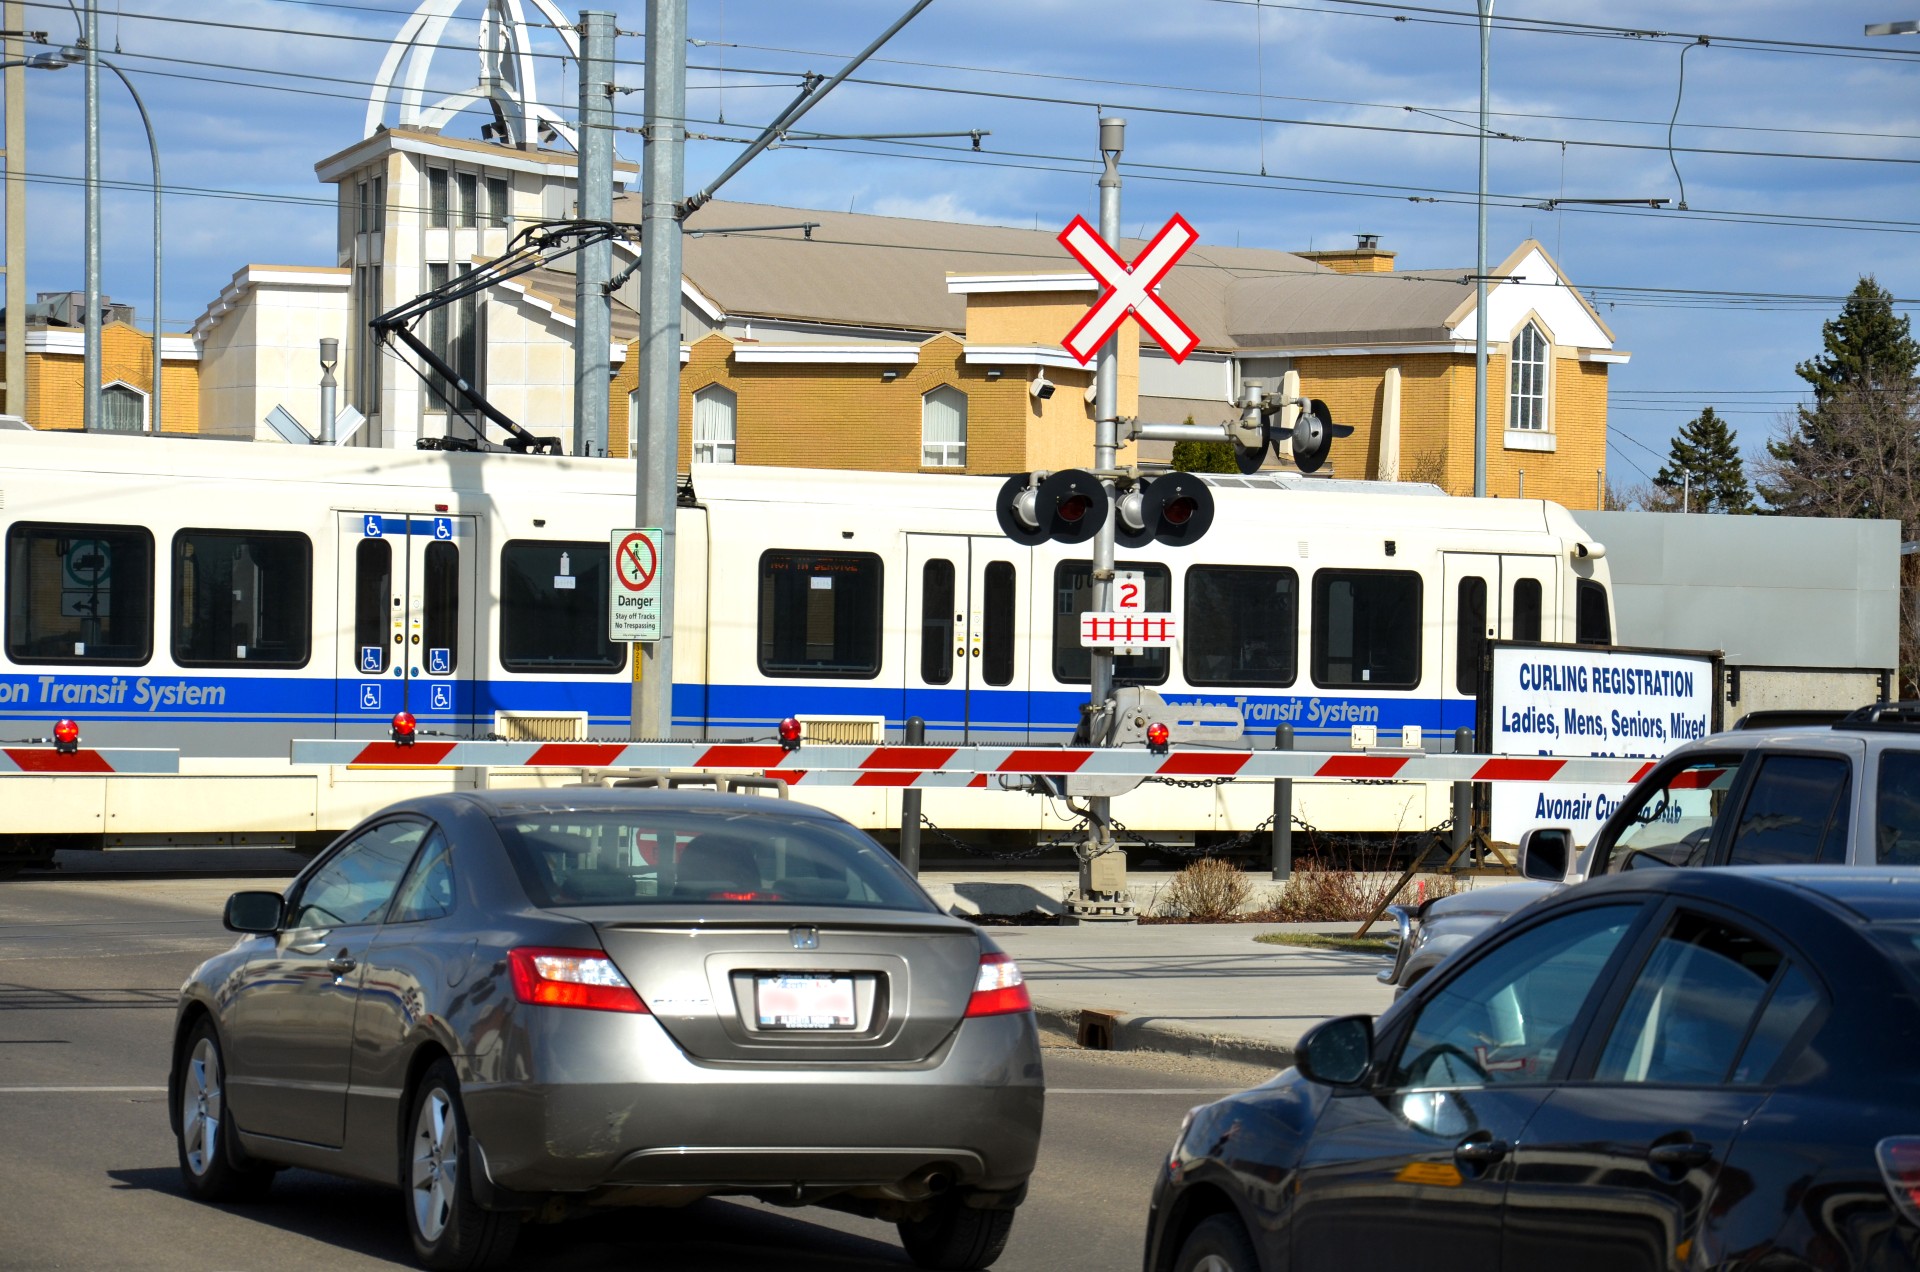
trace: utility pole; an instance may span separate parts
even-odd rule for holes
[[[666,739],[672,736],[673,643],[680,378],[681,200],[684,181],[686,0],[647,0],[642,197],[641,344],[639,382],[642,405],[629,445],[636,467],[636,526],[657,529],[660,639],[642,646],[638,678],[633,686],[632,731],[635,737]]]
[[[1478,151],[1477,240],[1475,276],[1476,290],[1476,310],[1474,453],[1474,497],[1486,497],[1488,432],[1487,243],[1487,202],[1488,170],[1490,25],[1494,0],[1479,0],[1480,30],[1480,105]]]
[[[101,238],[98,25],[96,0],[84,0],[85,61],[84,66],[85,200],[83,402],[83,429],[94,430],[102,425],[102,365],[100,307]]]
[[[608,452],[610,371],[611,298],[606,285],[611,275],[612,241],[600,241],[581,251],[576,274],[575,313],[576,317],[573,454],[585,456]],[[606,11],[580,12],[580,77],[576,191],[578,219],[608,222],[612,217],[613,141],[612,122],[614,15]]]
[[[1097,903],[1118,901],[1123,913],[1131,913],[1126,901],[1125,855],[1113,841],[1109,796],[1093,796],[1088,799],[1088,830],[1081,854],[1077,896],[1090,911]],[[1118,461],[1118,327],[1098,351],[1095,376],[1095,472],[1105,475],[1113,471]],[[1121,240],[1121,181],[1118,165],[1124,146],[1125,119],[1104,116],[1099,122],[1098,142],[1104,167],[1100,179],[1100,236],[1117,250]],[[1114,654],[1111,646],[1094,646],[1090,652],[1090,700],[1087,721],[1093,743],[1102,744],[1110,721]],[[1094,541],[1092,610],[1102,613],[1112,611],[1117,513],[1104,517]],[[1110,476],[1102,476],[1113,508],[1114,482]]]
[[[26,199],[25,65],[11,65],[4,73],[4,122],[6,235],[5,244],[5,336],[4,377],[7,391],[6,408],[11,415],[27,418],[25,337],[27,300]],[[25,57],[22,37],[24,0],[5,0],[4,25],[10,33],[5,42],[5,62],[21,63]]]

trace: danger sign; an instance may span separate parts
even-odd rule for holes
[[[1104,292],[1063,341],[1063,347],[1085,366],[1131,313],[1176,363],[1181,362],[1198,346],[1199,338],[1152,290],[1198,238],[1196,230],[1177,213],[1129,265],[1083,217],[1076,217],[1061,234],[1058,241],[1101,283]]]
[[[660,560],[661,531],[656,527],[613,532],[609,540],[613,563],[608,611],[609,639],[616,642],[655,642],[661,638],[660,603],[657,586]]]

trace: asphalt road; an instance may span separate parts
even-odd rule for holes
[[[302,1171],[282,1173],[268,1201],[246,1207],[210,1208],[183,1195],[165,1111],[165,1053],[177,987],[194,964],[232,939],[218,925],[219,906],[229,891],[266,882],[176,874],[128,860],[133,876],[107,869],[78,878],[25,878],[0,884],[0,1196],[0,1269],[353,1269],[410,1265],[398,1193]],[[1252,1068],[1176,1057],[1052,1048],[1045,1055],[1050,1097],[1039,1168],[1000,1270],[1111,1269],[1138,1266],[1148,1188],[1185,1109],[1266,1077]],[[709,1200],[679,1211],[625,1210],[571,1224],[524,1229],[516,1265],[526,1269],[856,1269],[909,1267],[889,1225],[815,1209],[785,1210],[748,1201]]]

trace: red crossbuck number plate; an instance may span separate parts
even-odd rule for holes
[[[756,977],[758,1029],[853,1029],[856,1024],[853,979],[846,977],[774,975]]]

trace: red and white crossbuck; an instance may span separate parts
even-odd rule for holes
[[[1199,338],[1153,291],[1185,251],[1198,241],[1197,231],[1177,213],[1129,265],[1083,217],[1076,217],[1059,236],[1060,243],[1103,285],[1103,294],[1063,340],[1063,347],[1085,366],[1131,313],[1176,363],[1181,362],[1198,346]]]

